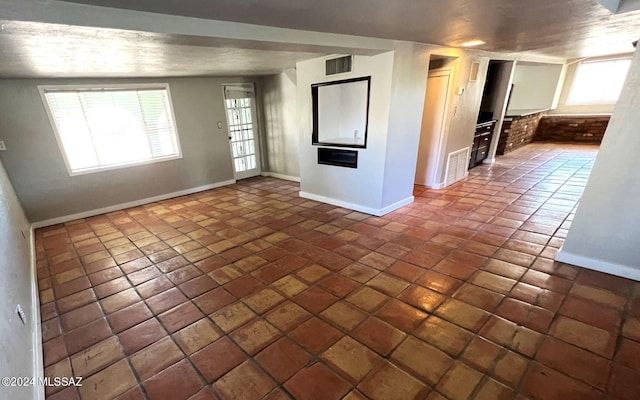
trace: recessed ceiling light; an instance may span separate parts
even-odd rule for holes
[[[486,44],[486,42],[482,40],[473,40],[462,43],[460,46],[463,47],[472,47],[481,45]]]

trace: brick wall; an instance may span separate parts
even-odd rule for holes
[[[502,155],[510,152],[524,146],[533,141],[540,121],[544,114],[543,112],[520,117],[514,117],[510,123],[508,121],[504,121],[501,135],[498,143],[497,154]]]
[[[601,143],[603,137],[609,122],[610,116],[560,116],[546,115],[540,121],[534,140],[539,141],[566,142],[597,143]]]

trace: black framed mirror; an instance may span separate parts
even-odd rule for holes
[[[312,145],[325,145],[339,147],[366,148],[367,140],[370,88],[371,76],[314,84],[312,88],[313,110],[313,122]]]

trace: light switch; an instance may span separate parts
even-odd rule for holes
[[[23,324],[26,325],[27,321],[27,317],[20,304],[19,303],[16,307],[16,312],[20,319]]]
[[[2,151],[7,150],[6,146],[4,142],[5,141],[0,141],[0,151]]]

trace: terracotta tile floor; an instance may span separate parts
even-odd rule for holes
[[[468,179],[439,192],[416,187],[416,202],[381,219],[297,197],[298,184],[269,178],[248,179],[236,185],[42,229],[36,232],[46,376],[84,376],[83,387],[47,391],[49,399],[325,399],[561,399],[640,398],[640,283],[553,262],[565,236],[597,150],[596,146],[564,146],[533,144],[499,159],[497,165],[473,168]]]

